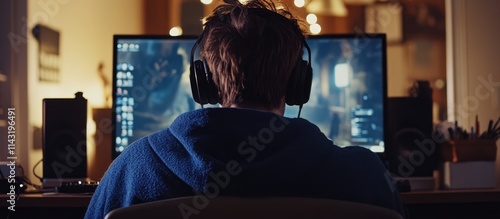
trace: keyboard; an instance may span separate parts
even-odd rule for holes
[[[55,188],[56,193],[94,193],[96,189],[99,184],[99,181],[77,181],[75,182],[65,182]]]

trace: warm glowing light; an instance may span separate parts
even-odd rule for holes
[[[171,28],[169,32],[170,35],[173,36],[178,36],[182,35],[182,30],[181,28],[176,26],[176,27]]]
[[[349,82],[349,65],[346,63],[340,63],[336,65],[335,66],[334,70],[335,80],[335,86],[339,88],[345,87],[348,86]]]
[[[315,24],[317,21],[317,17],[316,15],[311,13],[312,14],[308,14],[306,17],[306,21],[310,24]]]
[[[439,90],[443,89],[445,85],[445,83],[443,79],[437,79],[435,82],[435,87]]]
[[[307,4],[306,9],[309,13],[322,14],[320,15],[337,16],[342,17],[347,16],[348,12],[343,0],[313,0]]]
[[[321,27],[320,25],[316,23],[317,24],[313,24],[309,26],[311,27],[309,28],[311,33],[314,34],[319,34],[321,31]]]
[[[294,0],[294,3],[296,7],[303,7],[305,4],[305,0]]]
[[[202,3],[206,5],[210,4],[214,1],[210,0],[200,0],[201,2]]]

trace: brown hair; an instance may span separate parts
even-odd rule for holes
[[[224,0],[225,4],[218,5],[211,14],[205,18],[204,31],[200,45],[200,51],[213,75],[214,82],[217,86],[222,106],[234,105],[247,108],[262,107],[269,110],[279,107],[286,92],[286,86],[296,62],[302,57],[304,36],[299,24],[299,20],[293,17],[286,7],[278,7],[272,2],[265,0],[250,0],[243,4],[236,0]]]

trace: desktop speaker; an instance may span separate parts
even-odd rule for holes
[[[388,98],[387,102],[388,106],[387,113],[386,146],[386,155],[389,170],[393,175],[401,177],[432,177],[434,169],[437,167],[437,161],[438,153],[437,144],[431,137],[433,128],[432,119],[432,99],[420,97],[396,97],[394,98]]]
[[[57,186],[66,181],[84,180],[87,176],[87,148],[86,137],[87,101],[83,96],[81,92],[77,92],[74,99],[43,99],[43,115],[42,138],[43,162],[43,180],[44,186]]]

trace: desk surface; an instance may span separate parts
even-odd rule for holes
[[[404,204],[422,204],[455,203],[464,203],[487,202],[500,202],[500,189],[485,189],[483,190],[475,189],[473,190],[444,190],[422,191],[416,191],[401,193],[401,199]]]
[[[16,207],[85,207],[85,209],[88,205],[92,196],[88,194],[68,194],[46,193],[28,193],[26,194],[22,194],[16,201]],[[0,206],[7,206],[10,204],[5,201],[1,201]],[[3,193],[0,197],[4,200],[8,200],[8,196]]]
[[[408,205],[415,204],[424,204],[467,203],[490,202],[500,202],[500,189],[495,189],[491,190],[447,190],[425,191],[416,191],[401,193],[401,198],[404,204]],[[22,194],[16,202],[16,206],[21,207],[87,207],[92,195],[84,194],[67,194],[47,193],[43,194],[37,193],[39,194]],[[0,201],[0,206],[7,206],[8,202],[4,201]],[[0,198],[6,200],[8,199],[8,195],[2,194]]]

